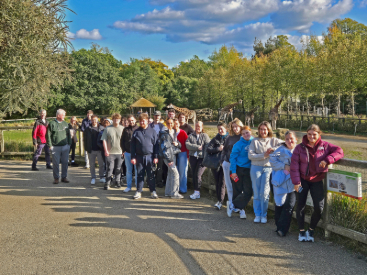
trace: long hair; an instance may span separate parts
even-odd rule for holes
[[[307,132],[311,130],[315,131],[316,132],[320,135],[322,134],[322,131],[321,131],[319,126],[316,124],[311,124],[307,129],[306,133]]]
[[[273,137],[273,133],[272,128],[269,122],[268,121],[265,121],[261,122],[258,126],[258,135],[259,139],[261,137],[260,134],[260,127],[263,126],[263,125],[267,127],[268,131],[268,136],[266,137]]]
[[[229,133],[231,136],[235,135],[234,130],[233,132],[233,128],[232,126],[234,123],[241,127],[243,127],[244,126],[242,122],[242,121],[237,118],[236,118],[231,122],[229,124]]]

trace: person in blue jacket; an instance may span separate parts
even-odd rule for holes
[[[285,236],[289,230],[292,217],[292,215],[296,200],[296,193],[290,175],[290,166],[292,154],[297,144],[297,140],[295,132],[291,131],[287,131],[285,135],[285,142],[276,149],[270,156],[270,163],[272,167],[272,181],[275,205],[275,223],[277,227],[276,233],[277,232],[279,236]]]
[[[247,126],[241,127],[241,137],[239,141],[233,145],[232,151],[230,155],[230,168],[233,187],[233,198],[232,203],[229,201],[227,201],[227,214],[230,218],[234,209],[240,209],[240,219],[246,219],[246,214],[244,210],[251,198],[253,194],[252,183],[250,175],[251,161],[248,157],[248,150],[250,145],[253,138],[251,134],[251,128]]]

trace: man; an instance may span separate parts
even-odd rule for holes
[[[174,119],[175,117],[175,110],[173,109],[169,109],[168,112],[168,118]]]
[[[189,136],[191,134],[195,132],[193,128],[188,124],[186,122],[186,118],[185,114],[181,113],[180,113],[178,117],[178,118],[180,125],[180,129],[184,130],[187,134]]]
[[[98,123],[98,115],[92,115],[91,120],[91,125],[85,130],[84,135],[84,143],[85,151],[88,152],[90,162],[91,184],[94,185],[96,180],[95,169],[95,161],[97,157],[99,168],[99,172],[100,182],[105,184],[104,173],[104,164],[102,156],[100,147],[98,145],[98,137],[100,132],[103,131],[104,127]]]
[[[128,122],[129,122],[129,126],[124,128],[121,140],[121,148],[122,148],[125,160],[126,168],[126,174],[127,188],[122,192],[127,192],[131,191],[132,185],[132,172],[134,167],[135,169],[135,186],[137,186],[137,172],[136,165],[132,165],[131,162],[131,141],[133,133],[138,127],[136,124],[136,120],[134,116],[130,114],[127,118]]]
[[[33,159],[32,166],[32,170],[34,171],[38,171],[40,170],[36,167],[38,159],[41,154],[43,149],[45,150],[46,168],[48,169],[52,169],[49,148],[46,142],[46,135],[48,123],[46,119],[46,110],[42,109],[39,113],[39,117],[34,124],[33,130],[32,132],[33,144],[36,148]]]
[[[88,110],[87,112],[87,116],[84,120],[83,118],[82,124],[80,130],[83,132],[90,126],[91,122],[91,118],[93,114],[94,114],[92,110]],[[87,151],[85,151],[85,162],[86,164],[85,169],[89,169],[90,167],[88,155]]]
[[[157,187],[162,188],[165,186],[168,173],[168,168],[166,164],[164,163],[163,159],[164,158],[159,156],[158,159],[159,159],[157,169],[155,172],[156,174],[156,181]],[[165,128],[165,125],[160,122],[161,116],[161,112],[159,111],[155,111],[154,115],[154,119],[153,123],[149,124],[150,127],[154,128],[158,136],[160,131]]]
[[[121,115],[117,113],[112,115],[112,125],[106,128],[103,133],[101,139],[103,141],[103,145],[107,164],[107,178],[106,183],[103,190],[108,190],[110,187],[112,174],[115,168],[115,184],[117,188],[121,188],[120,180],[121,178],[121,169],[123,158],[122,160],[123,152],[121,146],[121,140],[122,134],[124,127],[120,123],[121,119]]]
[[[54,184],[59,184],[59,165],[61,160],[62,168],[61,181],[69,184],[69,180],[67,179],[68,163],[69,154],[70,150],[71,140],[70,130],[68,126],[68,123],[64,121],[66,113],[63,109],[59,109],[56,113],[56,119],[50,122],[47,128],[47,145],[50,147],[52,154]]]
[[[131,141],[131,163],[137,166],[137,191],[133,198],[137,199],[141,198],[141,195],[144,183],[144,179],[145,171],[147,174],[149,187],[151,194],[151,198],[157,199],[158,197],[155,190],[155,175],[152,169],[152,166],[158,163],[158,152],[159,148],[158,139],[158,135],[154,129],[148,125],[148,115],[144,114],[140,114],[139,119],[140,127],[134,131]]]

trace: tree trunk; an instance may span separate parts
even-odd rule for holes
[[[337,116],[339,119],[340,115],[340,110],[341,100],[341,96],[339,92],[338,97],[337,112]]]
[[[354,92],[351,93],[351,97],[352,111],[352,115],[354,118],[355,114],[355,103]]]

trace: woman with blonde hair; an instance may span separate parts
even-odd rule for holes
[[[229,128],[228,126],[229,133],[229,137],[227,137],[226,141],[225,141],[221,155],[221,161],[223,169],[226,188],[227,190],[228,201],[227,202],[227,209],[231,205],[233,197],[233,189],[232,182],[230,176],[230,157],[234,144],[240,140],[241,134],[241,127],[245,126],[243,125],[242,121],[237,118],[236,118],[231,122],[229,124]],[[239,210],[235,209],[234,212],[239,212]]]
[[[70,165],[73,166],[77,167],[79,165],[75,163],[75,157],[76,143],[78,142],[77,135],[77,130],[81,127],[77,120],[76,116],[72,116],[70,119],[69,128],[70,130],[72,143],[70,147],[70,151],[72,152],[71,157],[71,161]]]
[[[263,120],[258,127],[258,137],[253,139],[250,145],[248,156],[251,161],[251,168],[250,173],[253,191],[253,205],[255,216],[254,223],[267,223],[267,214],[270,191],[270,177],[272,170],[269,157],[274,150],[283,143],[283,141],[273,136],[272,128],[269,122]]]

